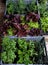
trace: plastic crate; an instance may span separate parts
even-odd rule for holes
[[[27,41],[31,40],[34,41],[39,42],[41,43],[37,45],[40,45],[38,47],[40,51],[43,49],[44,49],[43,56],[42,56],[38,59],[38,63],[37,64],[45,64],[46,62],[45,61],[45,57],[47,60],[47,54],[45,42],[44,37],[40,36],[35,36],[33,37],[20,37],[20,39],[25,39]],[[11,39],[17,39],[17,41],[19,37],[13,36],[7,36]],[[12,64],[8,64],[6,65],[10,65]],[[4,65],[6,64],[1,63]],[[42,61],[42,63],[40,62]],[[41,61],[40,60],[41,58]],[[14,64],[14,63],[13,62],[13,64]],[[21,63],[21,65],[22,65],[22,64]]]

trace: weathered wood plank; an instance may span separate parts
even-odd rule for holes
[[[48,42],[48,35],[43,35],[45,39],[46,42]]]
[[[0,0],[0,22],[3,17],[5,12],[6,5],[5,1],[7,0]]]
[[[46,46],[47,52],[47,56],[48,54],[48,35],[44,35]]]

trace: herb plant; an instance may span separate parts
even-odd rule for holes
[[[25,12],[26,5],[24,1],[25,0],[18,0],[18,2],[16,4],[16,12],[19,14],[24,14]]]
[[[9,14],[14,14],[15,12],[16,7],[15,6],[16,3],[11,0],[10,0],[7,5],[6,13]]]
[[[33,41],[26,41],[22,39],[18,39],[19,48],[18,53],[18,55],[19,59],[17,63],[20,63],[20,61],[23,65],[23,63],[27,65],[28,64],[30,64],[35,63],[33,55],[34,57],[34,55],[37,56],[38,55],[36,51],[35,50],[35,45]],[[33,57],[31,61],[30,56]]]
[[[39,5],[39,9],[41,18],[42,17],[44,17],[48,14],[44,14],[48,12],[46,11],[47,9],[47,5],[42,3],[40,4]]]
[[[15,45],[16,47],[16,42],[14,40],[7,37],[4,37],[2,43],[2,51],[3,51],[1,55],[2,61],[5,63],[10,63],[14,62],[15,56],[16,58],[15,52],[16,50]]]
[[[29,12],[33,12],[37,13],[37,7],[36,0],[31,1],[28,5],[27,3],[27,11]]]
[[[38,0],[39,3],[44,3],[42,4],[46,3],[47,0]]]
[[[26,14],[28,12],[36,12],[37,14],[37,9],[36,0],[32,1],[28,4],[26,4],[24,0],[22,0],[14,1],[10,0],[7,5],[7,14]]]
[[[48,17],[44,18],[46,17],[42,18],[41,19],[42,29],[44,33],[48,32]]]
[[[30,27],[30,29],[35,28],[39,28],[38,23],[38,22],[29,21],[31,22],[27,23]]]
[[[7,14],[24,14],[25,13],[26,3],[25,5],[24,0],[20,0],[16,1],[15,2],[13,1],[9,1],[7,5]]]
[[[29,64],[40,63],[44,62],[42,60],[43,51],[43,47],[42,49],[40,43],[35,41],[22,39],[20,38],[14,39],[14,40],[6,37],[4,39],[3,37],[3,41],[2,45],[3,51],[1,57],[3,62],[6,63],[11,63],[15,62],[17,64],[24,64],[28,65]],[[16,47],[15,48],[15,46],[16,46]],[[15,61],[14,62],[14,60],[15,60]]]
[[[36,14],[33,12],[27,14],[22,16],[20,15],[15,14],[17,15],[13,15],[9,14],[11,15],[6,15],[5,17],[5,21],[4,19],[3,24],[0,25],[0,34],[4,36],[8,36],[8,35],[12,36],[15,35],[19,37],[30,35],[33,36],[37,35],[36,36],[40,35],[41,31],[39,28],[39,26],[38,22],[39,18],[40,18],[38,14]],[[32,33],[31,31],[32,29]],[[34,30],[34,28],[35,28],[35,29]],[[34,32],[33,33],[33,31],[34,31]]]

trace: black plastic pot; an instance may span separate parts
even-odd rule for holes
[[[41,56],[41,59],[43,63],[42,64],[46,63],[45,60],[46,62],[45,57],[47,60],[47,53],[46,48],[45,41],[43,36],[34,36],[32,37],[21,37],[19,38],[21,39],[30,40],[38,42],[40,42],[40,44],[39,44],[41,48],[39,49],[43,48],[44,50],[43,56]],[[17,40],[19,37],[13,36],[8,36],[9,38],[14,39],[16,38]],[[6,64],[9,65],[13,65],[15,63],[11,64]],[[41,63],[41,60],[40,62],[38,58],[39,63]],[[7,65],[5,64],[1,63],[3,64],[1,65]],[[37,64],[38,64],[38,63],[37,62]],[[22,65],[22,64],[21,63],[21,65]]]

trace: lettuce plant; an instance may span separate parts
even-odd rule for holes
[[[11,39],[7,37],[4,37],[2,43],[2,52],[1,57],[3,62],[6,63],[11,63],[15,62],[17,64],[24,64],[28,65],[29,64],[40,63],[44,62],[42,60],[43,51],[43,47],[42,49],[40,43],[35,41],[22,39],[20,38],[15,39]]]
[[[2,61],[5,63],[10,63],[14,62],[14,60],[16,57],[15,52],[16,50],[15,45],[16,47],[16,42],[14,40],[7,37],[4,37],[2,43],[2,50],[3,52],[1,54]]]
[[[15,12],[16,7],[15,6],[16,3],[11,0],[10,0],[7,5],[6,12],[8,14],[14,14]]]
[[[37,7],[36,0],[31,1],[28,5],[27,3],[27,12],[36,12],[37,14]]]
[[[27,41],[24,39],[18,39],[18,46],[19,44],[18,54],[19,60],[16,62],[19,64],[26,64],[26,65],[30,64],[35,63],[34,56],[33,58],[34,54],[36,57],[38,55],[36,51],[35,50],[35,45],[33,41]],[[32,60],[29,58],[32,57]]]
[[[41,18],[41,21],[42,29],[44,33],[48,32],[48,17],[43,17],[45,18]]]

